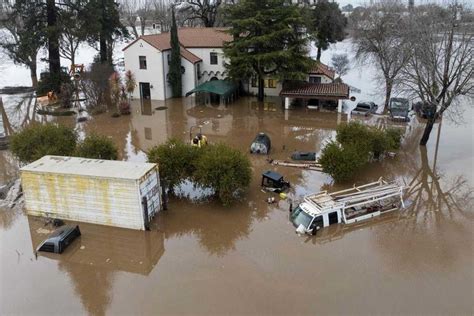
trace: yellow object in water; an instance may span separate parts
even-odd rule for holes
[[[282,191],[279,195],[282,200],[283,198],[283,200],[287,198],[287,195],[283,192]]]

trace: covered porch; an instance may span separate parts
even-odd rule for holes
[[[205,104],[213,103],[226,104],[234,101],[234,99],[238,97],[238,85],[232,81],[226,80],[212,80],[206,82],[199,85],[193,89],[186,93],[186,98],[196,92],[197,103],[198,102]]]
[[[301,100],[304,106],[313,106],[321,107],[325,106],[337,108],[338,113],[342,113],[342,101],[345,99],[349,99],[349,86],[343,83],[302,83],[288,87],[284,87],[280,93],[280,95],[284,100],[285,109],[289,109],[293,100]]]

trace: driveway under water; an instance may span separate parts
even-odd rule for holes
[[[434,129],[426,150],[417,146],[423,127],[414,116],[410,124],[400,126],[405,132],[403,148],[396,158],[373,164],[358,175],[359,184],[382,177],[412,186],[407,195],[407,208],[391,215],[354,226],[335,225],[323,230],[315,237],[298,237],[288,219],[288,201],[278,200],[274,205],[264,202],[271,195],[260,190],[260,174],[266,170],[278,170],[292,185],[289,196],[296,201],[308,193],[324,189],[336,190],[353,184],[332,185],[330,176],[315,171],[269,166],[265,156],[250,156],[254,174],[250,188],[243,200],[226,209],[215,202],[197,203],[172,198],[168,211],[161,212],[154,221],[151,233],[79,223],[83,236],[61,255],[35,256],[34,250],[53,228],[42,219],[26,216],[21,209],[0,209],[0,314],[201,314],[408,314],[474,314],[472,301],[474,284],[473,265],[473,112],[468,107],[463,125],[456,125],[445,119],[437,140],[439,124]],[[200,126],[210,142],[224,142],[245,152],[258,132],[266,132],[272,140],[271,158],[287,159],[294,150],[320,151],[322,145],[333,137],[338,124],[347,121],[346,115],[302,109],[284,111],[278,98],[261,104],[252,98],[242,98],[228,106],[200,106],[194,104],[194,98],[166,102],[132,103],[132,115],[113,118],[107,113],[95,116],[83,123],[76,123],[74,118],[48,118],[74,127],[82,136],[93,131],[111,137],[119,147],[122,160],[146,161],[145,151],[173,137],[189,141],[190,129]],[[0,154],[0,183],[16,177],[18,165],[9,152],[3,150]],[[368,123],[387,123],[373,118]]]

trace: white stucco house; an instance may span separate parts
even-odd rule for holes
[[[177,31],[181,46],[180,50],[181,54],[183,92],[183,96],[200,84],[212,80],[221,80],[226,78],[225,60],[223,50],[224,43],[231,40],[231,36],[224,32],[225,28],[182,28]],[[166,77],[169,71],[169,63],[171,56],[170,32],[158,34],[144,35],[132,42],[123,49],[125,66],[126,70],[130,70],[135,75],[138,87],[133,94],[133,98],[139,98],[155,100],[165,100],[172,97],[171,86],[168,82]]]
[[[181,45],[182,83],[182,92],[183,96],[190,94],[192,90],[201,85],[217,85],[227,78],[227,73],[225,65],[229,62],[225,57],[223,51],[224,43],[232,40],[231,35],[225,32],[226,28],[180,28],[177,33]],[[126,70],[130,70],[135,75],[138,87],[133,94],[134,98],[154,100],[165,100],[172,97],[171,87],[167,79],[171,54],[170,33],[162,33],[141,36],[123,49]],[[346,84],[334,82],[335,76],[335,71],[322,63],[318,63],[308,74],[305,80],[296,85],[288,85],[270,76],[264,79],[264,92],[266,96],[279,96],[283,98],[287,108],[294,99],[303,100],[303,103],[319,106],[334,105],[341,109],[342,99],[349,99],[349,88]],[[251,94],[258,94],[257,78],[249,78],[242,82],[242,89]],[[219,82],[207,83],[205,82],[217,80]]]

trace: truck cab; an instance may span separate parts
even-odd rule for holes
[[[293,224],[297,230],[298,233],[305,234],[310,234],[315,235],[317,231],[324,227],[334,224],[341,223],[342,217],[341,210],[336,209],[330,212],[322,212],[306,201],[300,204],[291,212],[290,219]]]

